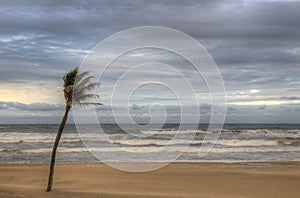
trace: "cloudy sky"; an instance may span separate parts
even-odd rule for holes
[[[162,26],[176,29],[185,33],[197,40],[206,48],[218,66],[223,77],[227,98],[227,108],[226,123],[299,123],[300,111],[300,1],[290,0],[249,0],[169,1],[110,1],[41,1],[35,0],[27,1],[1,0],[0,6],[0,123],[59,123],[64,109],[64,100],[62,92],[62,76],[76,66],[80,65],[82,61],[95,46],[104,39],[120,31],[141,26]],[[154,84],[143,89],[139,89],[130,100],[129,109],[135,121],[141,122],[149,120],[149,104],[154,103],[165,105],[169,122],[177,122],[181,111],[170,92]],[[143,49],[126,55],[120,59],[116,68],[131,62],[128,58],[141,58],[145,61],[163,62],[172,66],[177,65],[188,73],[188,64],[173,54],[158,50]],[[104,90],[109,87],[109,80],[118,76],[118,70],[112,67],[102,85],[103,90],[100,94],[105,105],[97,109],[101,118],[107,122],[112,122],[111,107],[109,103],[110,94]],[[176,76],[159,69],[154,64],[152,72],[149,67],[143,72],[130,76],[135,79],[142,79],[151,74],[153,78],[163,78],[176,85]],[[210,107],[209,100],[205,99],[206,94],[203,82],[199,82],[199,99],[202,122],[208,121]],[[119,98],[114,108],[125,110],[128,104]],[[190,70],[191,81],[195,78]],[[193,109],[193,104],[186,108]]]

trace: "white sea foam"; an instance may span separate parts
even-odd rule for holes
[[[101,148],[88,148],[90,149],[82,148],[74,148],[60,147],[58,150],[59,153],[75,153],[86,152],[90,151],[91,152],[125,152],[140,153],[163,152],[178,152],[193,153],[197,154],[199,152],[199,148],[192,147],[188,147],[185,151],[185,147],[167,147],[169,148],[163,147],[123,147]],[[208,153],[267,153],[271,152],[275,153],[284,152],[300,152],[300,148],[298,147],[289,147],[287,148],[232,148],[214,148]],[[49,153],[51,152],[51,148],[41,148],[39,149],[26,149],[22,150],[18,149],[0,149],[0,152],[10,152],[14,153],[18,152],[27,153]]]
[[[227,146],[259,146],[271,146],[278,145],[278,143],[277,141],[269,140],[247,140],[233,139],[231,140],[218,140],[217,144]]]
[[[182,144],[187,145],[191,144],[192,145],[199,145],[199,146],[204,143],[216,143],[213,141],[195,140],[191,141],[187,140],[156,140],[147,139],[143,140],[122,140],[114,141],[114,143],[128,145],[136,146],[145,145],[163,145],[161,146],[168,145],[180,145]],[[221,145],[233,147],[246,146],[274,146],[279,144],[279,140],[248,140],[233,139],[229,140],[218,140],[216,144]]]
[[[121,131],[114,126],[106,126],[106,134],[94,133],[91,131],[81,134],[84,139],[91,143],[90,151],[103,154],[105,159],[110,159],[111,154],[121,154],[124,152],[136,153],[141,155],[149,153],[162,154],[159,152],[184,152],[183,156],[179,159],[197,161],[212,161],[219,160],[223,162],[227,160],[239,161],[240,160],[255,160],[259,161],[270,160],[300,160],[300,130],[291,128],[283,129],[238,129],[223,129],[220,137],[217,143],[212,149],[208,157],[200,158],[198,156],[200,147],[209,144],[213,144],[215,141],[203,141],[205,134],[215,132],[203,130],[177,130],[172,126],[166,129],[154,130],[146,130],[141,132],[148,136],[147,138],[132,136]],[[0,162],[11,162],[48,161],[56,134],[57,126],[25,126],[24,131],[21,125],[1,130],[6,132],[0,132]],[[76,128],[68,126],[64,132],[59,146],[58,151],[66,161],[79,161],[94,160],[82,144],[80,137],[76,132]],[[108,140],[115,144],[115,147],[100,141],[106,141]],[[191,141],[187,140],[194,135],[196,135],[195,140]],[[174,136],[180,133],[180,139],[175,140]],[[185,146],[189,147],[184,151]]]
[[[108,137],[113,143],[133,146],[154,145],[160,146],[169,145],[183,144],[185,145],[189,144],[196,145],[200,145],[203,143],[215,143],[212,141],[192,140],[194,141],[179,139],[181,140],[169,138],[163,139],[155,139],[147,138],[137,139],[129,138],[129,136],[125,134],[111,134],[107,136],[105,135],[94,134],[83,134],[84,139],[88,140],[97,141],[105,140],[104,136]],[[230,147],[259,146],[265,146],[288,145],[293,145],[299,143],[300,136],[296,133],[300,132],[295,130],[290,133],[298,136],[292,137],[288,133],[287,136],[277,136],[278,139],[272,137],[272,139],[249,139],[251,140],[243,139],[219,139],[216,144]],[[56,133],[28,133],[6,132],[0,132],[0,143],[16,144],[21,143],[52,143],[55,138]],[[68,143],[75,143],[80,142],[80,138],[78,134],[63,134],[61,142]],[[163,133],[169,134],[177,132],[171,130]],[[189,133],[189,131],[183,131],[183,133]],[[235,135],[236,138],[240,135]],[[290,137],[292,139],[286,139]]]
[[[152,135],[168,135],[185,134],[201,134],[210,133],[210,132],[203,130],[141,130],[141,133]]]

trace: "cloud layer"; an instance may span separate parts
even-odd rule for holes
[[[38,119],[47,122],[47,117],[59,117],[55,111],[62,107],[63,102],[60,85],[62,76],[81,61],[93,47],[105,38],[122,30],[139,26],[147,26],[151,25],[164,26],[177,29],[193,37],[203,44],[214,59],[219,67],[223,77],[230,106],[228,110],[230,115],[229,122],[253,122],[257,121],[270,122],[289,122],[288,118],[296,122],[295,116],[300,117],[299,106],[291,101],[299,101],[300,85],[300,11],[300,1],[285,1],[219,0],[203,1],[198,0],[186,1],[148,1],[144,0],[132,1],[47,1],[28,0],[24,1],[5,0],[0,2],[0,92],[2,102],[0,104],[1,118],[7,118],[6,121],[19,122],[15,117],[26,115],[30,112],[49,112]],[[149,51],[145,50],[133,53],[132,55],[142,54],[148,60],[164,61],[170,64],[179,65],[182,70],[186,69],[186,64],[169,54],[158,51]],[[117,69],[106,76],[109,79],[115,78]],[[137,106],[132,106],[131,110],[138,110],[142,105],[136,99]],[[250,101],[255,102],[246,107],[237,105]],[[267,101],[287,101],[283,104],[272,104]],[[177,79],[169,75],[170,82]],[[137,78],[143,79],[143,74],[138,74]],[[19,113],[12,113],[12,109],[17,109]],[[110,98],[103,93],[102,98]],[[156,75],[166,76],[165,72]],[[203,103],[207,103],[207,99],[203,99]],[[205,90],[205,86],[198,89]],[[11,91],[21,89],[25,91]]]

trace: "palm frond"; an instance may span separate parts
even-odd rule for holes
[[[72,105],[72,104],[87,105],[101,105],[101,103],[89,102],[90,101],[85,102],[81,102],[84,101],[89,100],[97,98],[101,98],[98,96],[100,95],[87,93],[89,91],[96,88],[101,84],[99,83],[93,83],[89,82],[95,77],[93,76],[89,76],[89,72],[87,71],[83,72],[79,72],[79,68],[77,66],[75,69],[69,72],[63,77],[64,83],[64,94],[66,101],[66,103]]]
[[[79,102],[84,101],[88,99],[91,99],[100,98],[100,96],[96,94],[83,94],[79,95],[76,95],[75,97],[75,94],[73,100],[79,103]]]
[[[74,85],[76,77],[78,73],[79,68],[77,66],[75,69],[69,72],[63,77],[64,83],[64,87],[71,86],[69,85]]]
[[[89,81],[95,77],[93,76],[89,76],[85,78],[80,81],[76,81],[76,87],[79,88],[85,86],[89,83],[91,82]]]
[[[90,72],[89,71],[86,71],[78,73],[76,77],[76,81],[79,82],[85,77],[89,75]]]
[[[83,87],[75,87],[75,92],[74,90],[75,95],[77,93],[83,93],[87,91],[89,91],[96,88],[101,84],[99,83],[90,83],[85,86]]]

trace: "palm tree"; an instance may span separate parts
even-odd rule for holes
[[[53,178],[55,162],[56,153],[59,142],[67,120],[69,112],[72,106],[77,104],[80,105],[101,105],[101,103],[87,102],[82,102],[88,99],[92,99],[99,98],[99,95],[93,94],[89,94],[86,92],[95,89],[100,83],[91,83],[90,80],[95,77],[89,76],[89,72],[79,72],[79,68],[77,66],[75,69],[69,72],[63,77],[64,83],[64,95],[66,103],[65,113],[59,127],[58,131],[53,147],[51,159],[50,169],[48,182],[47,191],[51,191],[52,187]]]

